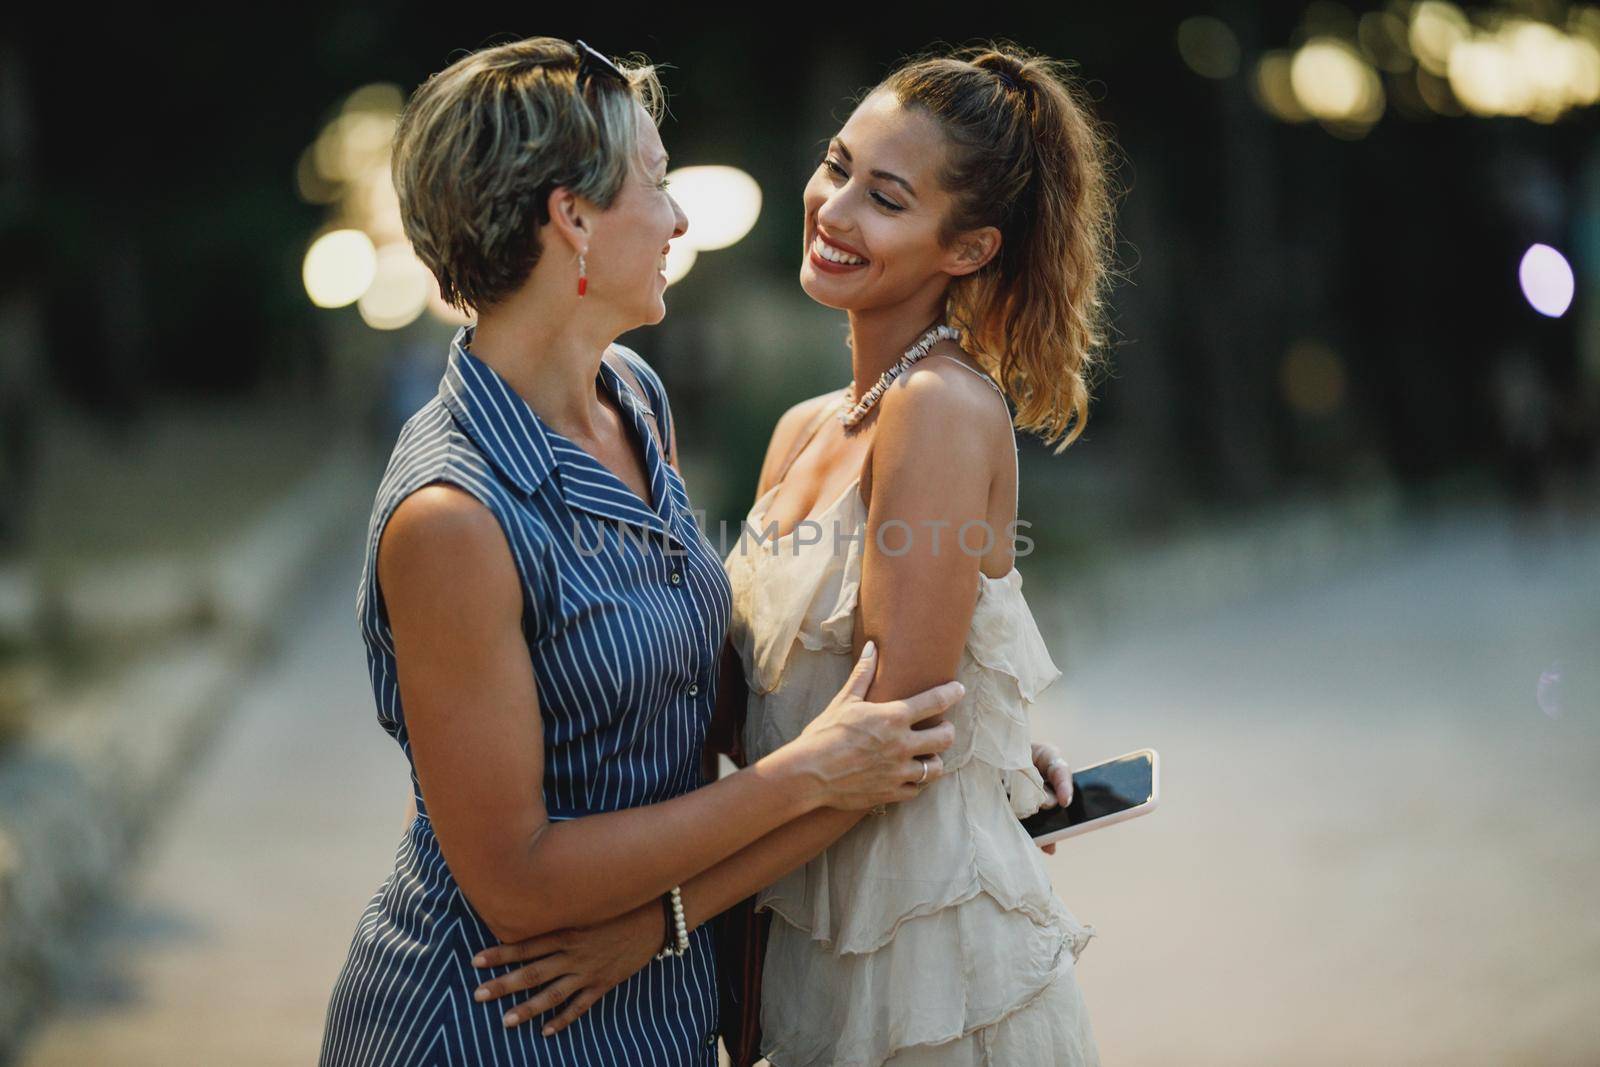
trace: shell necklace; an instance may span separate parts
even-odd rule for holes
[[[844,427],[849,428],[861,421],[896,378],[912,365],[925,356],[933,344],[942,339],[959,339],[959,331],[949,324],[938,324],[931,328],[906,350],[903,356],[881,374],[873,386],[852,406],[839,412],[838,417]],[[845,394],[853,395],[855,383],[853,378]]]

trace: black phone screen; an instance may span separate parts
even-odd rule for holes
[[[1147,751],[1075,771],[1073,775],[1074,791],[1072,802],[1064,808],[1058,805],[1042,809],[1035,814],[1021,820],[1031,837],[1039,837],[1132,808],[1149,801],[1153,791],[1153,763]]]

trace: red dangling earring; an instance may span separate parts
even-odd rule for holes
[[[579,274],[577,286],[577,293],[580,298],[586,296],[587,283],[586,270],[584,256],[581,252],[578,257]]]

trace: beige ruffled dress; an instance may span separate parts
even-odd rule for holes
[[[774,912],[762,981],[762,1051],[775,1067],[907,1067],[993,1064],[999,1067],[1076,1067],[1100,1062],[1074,965],[1095,929],[1078,921],[1055,895],[1041,853],[1017,820],[1038,810],[1048,793],[1031,759],[1028,707],[1059,676],[1022,593],[1022,576],[1016,568],[999,580],[980,573],[978,597],[958,676],[967,693],[946,715],[956,728],[957,742],[943,756],[947,771],[914,799],[865,818],[826,851],[758,894],[757,906]],[[818,517],[822,539],[755,537],[776,484],[752,506],[744,536],[723,561],[734,590],[731,630],[752,690],[742,739],[752,762],[794,738],[841,688],[853,665],[852,640],[867,514],[858,479]]]

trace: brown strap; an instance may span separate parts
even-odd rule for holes
[[[663,442],[656,415],[647,400],[645,392],[627,361],[608,346],[602,357],[622,378],[648,416],[647,420],[659,452],[671,463],[672,458],[667,447]]]
[[[761,1057],[760,1009],[764,963],[772,916],[771,910],[755,911],[756,896],[752,895],[714,917],[721,1033],[732,1067],[752,1067]]]

